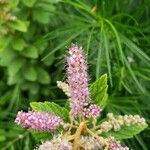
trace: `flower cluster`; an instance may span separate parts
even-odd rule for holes
[[[79,145],[86,150],[98,150],[102,149],[113,150],[129,150],[129,148],[127,146],[123,147],[120,143],[120,141],[118,141],[113,137],[111,136],[107,138],[100,137],[102,136],[96,138],[91,136],[81,136],[81,137],[78,142]],[[69,141],[66,136],[64,138],[63,135],[58,135],[58,136],[53,138],[51,141],[47,141],[41,144],[36,150],[67,150],[73,150],[73,144],[70,142]],[[78,150],[80,150],[79,148]]]
[[[128,126],[135,125],[135,124],[140,126],[141,125],[145,125],[146,123],[145,119],[140,117],[139,115],[128,115],[122,116],[120,115],[115,117],[112,113],[108,113],[107,115],[108,119],[108,121],[104,121],[100,126],[99,134],[101,132],[107,132],[113,129],[115,130],[113,131],[117,131],[120,130],[122,126]]]
[[[71,112],[72,116],[76,116],[82,114],[83,110],[84,107],[90,98],[89,93],[88,85],[88,81],[87,66],[86,66],[83,54],[83,50],[76,45],[72,45],[71,49],[70,47],[69,50],[69,56],[67,57],[67,61],[68,65],[67,68],[68,80],[67,80],[69,85],[70,91],[70,100]]]
[[[102,110],[100,107],[95,104],[91,104],[88,108],[84,108],[83,115],[87,118],[89,118],[91,116],[95,118],[97,118],[100,114]]]
[[[72,150],[72,146],[71,142],[69,142],[65,140],[61,140],[55,139],[56,140],[48,141],[44,142],[43,144],[39,146],[36,150]]]
[[[57,86],[61,89],[62,89],[63,92],[69,97],[70,97],[70,93],[69,86],[67,83],[61,81],[57,81]]]
[[[110,136],[112,137],[108,137],[106,140],[106,143],[108,144],[106,144],[109,150],[129,150],[129,148],[127,146],[123,147],[122,146],[120,143],[120,141],[116,141],[114,137]]]
[[[120,141],[118,141],[113,137],[111,136],[107,138],[100,137],[102,136],[95,138],[96,137],[86,136],[82,136],[82,137],[80,141],[80,142],[83,146],[85,150],[98,150],[102,149],[113,150],[129,150],[129,148],[127,146],[123,147],[120,143]]]
[[[30,111],[26,113],[27,112],[19,111],[16,118],[15,122],[19,125],[20,125],[25,128],[29,128],[39,131],[53,131],[61,125],[63,124],[63,120],[59,117],[55,115],[47,113],[40,112],[36,112]]]
[[[49,141],[43,142],[40,146],[35,149],[38,150],[82,150],[80,149],[87,150],[100,150],[98,149],[107,150],[129,150],[129,147],[123,147],[120,142],[111,135],[111,136],[104,136],[103,132],[109,132],[110,135],[110,130],[117,132],[124,126],[130,127],[132,125],[141,126],[145,127],[146,123],[145,119],[140,117],[139,115],[134,115],[116,116],[111,113],[107,113],[107,118],[102,122],[98,122],[98,118],[101,114],[102,109],[97,105],[90,101],[90,94],[88,86],[88,82],[87,67],[84,60],[83,54],[83,50],[76,45],[72,45],[72,46],[69,50],[69,55],[67,58],[68,65],[67,68],[67,72],[68,76],[67,83],[59,81],[57,81],[57,85],[69,98],[71,111],[70,109],[70,120],[67,122],[63,122],[63,119],[53,114],[46,113],[42,112],[36,112],[30,111],[26,113],[21,111],[17,115],[15,122],[25,128],[28,128],[40,131],[55,131],[61,124],[64,130],[63,129],[60,135],[55,132],[53,138]],[[59,111],[55,103],[54,112]],[[50,109],[52,106],[50,104]],[[63,114],[63,107],[62,112]]]

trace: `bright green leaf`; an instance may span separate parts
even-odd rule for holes
[[[4,135],[0,135],[0,142],[2,142],[6,140],[6,137]]]
[[[37,78],[37,73],[34,67],[32,66],[27,66],[23,73],[24,78],[27,80],[31,81],[35,81]]]
[[[10,8],[13,9],[15,9],[19,3],[19,0],[11,0],[10,4]]]
[[[105,74],[103,75],[93,83],[91,84],[90,88],[91,94],[91,98],[93,102],[97,104],[103,108],[106,106],[107,102],[108,95],[107,92],[108,87],[107,82],[107,74]]]
[[[22,54],[27,57],[32,58],[37,58],[38,56],[38,51],[36,47],[35,46],[31,46],[29,47],[28,47],[22,51]]]
[[[4,49],[5,51],[5,49],[9,43],[11,39],[9,36],[2,36],[4,37],[0,37],[0,51],[1,53]]]
[[[39,102],[34,102],[30,103],[30,105],[34,111],[46,112],[55,114],[59,116],[65,120],[66,122],[69,118],[69,113],[67,109],[56,104],[57,103],[49,102],[43,102],[45,103]]]
[[[12,46],[15,50],[19,51],[23,50],[25,45],[25,41],[21,38],[18,38],[14,40],[12,44]]]
[[[35,4],[36,0],[22,0],[22,1],[26,6],[31,7]]]
[[[17,19],[16,21],[9,22],[9,25],[14,29],[22,32],[26,32],[28,27],[29,23],[28,21],[22,21]]]

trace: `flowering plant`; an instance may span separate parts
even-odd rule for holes
[[[140,117],[139,115],[115,115],[112,113],[108,113],[106,118],[100,120],[101,114],[107,103],[107,87],[108,89],[107,80],[107,76],[106,74],[100,77],[99,79],[89,86],[88,85],[88,81],[87,66],[84,58],[83,49],[73,44],[69,49],[67,60],[67,78],[66,82],[58,81],[57,84],[69,98],[66,107],[62,107],[52,102],[32,102],[31,105],[32,111],[26,112],[20,111],[17,115],[15,122],[25,128],[35,130],[40,132],[44,132],[53,133],[53,137],[45,141],[35,149],[40,150],[100,150],[98,149],[107,150],[129,150],[128,146],[121,146],[120,140],[132,137],[140,132],[146,128],[147,126],[145,119]]]

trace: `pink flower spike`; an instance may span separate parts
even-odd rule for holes
[[[67,79],[70,89],[70,99],[71,115],[74,117],[78,116],[76,115],[80,115],[83,113],[83,109],[89,99],[90,99],[88,85],[88,81],[87,66],[85,62],[83,53],[83,49],[78,47],[77,45],[73,44],[69,49],[69,57],[68,55],[67,60],[68,66],[67,67],[68,81]]]
[[[89,118],[91,116],[95,118],[98,118],[96,117],[100,116],[100,114],[102,111],[102,109],[98,106],[95,104],[91,104],[88,108],[84,108],[84,110],[83,115],[87,118]]]
[[[33,129],[39,131],[53,131],[61,125],[63,124],[63,120],[59,117],[55,115],[43,112],[35,112],[31,111],[27,112],[19,111],[16,117],[16,118],[15,122],[19,125],[20,125],[25,128],[28,128]]]

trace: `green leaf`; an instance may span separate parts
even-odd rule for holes
[[[25,45],[25,41],[21,38],[18,38],[14,40],[12,44],[13,49],[17,50],[18,51],[22,51],[23,50]]]
[[[30,105],[34,111],[46,112],[55,114],[59,116],[65,120],[65,121],[69,120],[69,113],[67,109],[63,107],[62,107],[57,104],[53,102],[42,102],[44,103],[40,102],[33,102],[31,103],[30,104]]]
[[[25,56],[30,58],[34,58],[34,59],[38,57],[38,51],[36,47],[35,46],[31,46],[26,49],[22,51],[22,54]]]
[[[22,21],[17,19],[16,21],[10,22],[9,23],[10,27],[11,27],[16,30],[23,32],[26,32],[28,27],[29,23],[28,21]]]
[[[52,55],[48,56],[43,62],[46,66],[51,66],[54,61],[55,61],[55,57],[53,53]]]
[[[6,140],[6,134],[5,130],[1,129],[0,130],[0,142],[2,142]]]
[[[31,7],[35,4],[36,0],[24,0],[22,1],[27,7]]]
[[[91,98],[93,102],[97,104],[103,108],[106,106],[107,102],[108,95],[107,92],[108,87],[107,82],[107,74],[105,74],[103,75],[93,83],[91,84],[90,88],[91,94]]]
[[[137,125],[127,126],[122,127],[119,131],[110,131],[104,134],[107,136],[111,136],[110,135],[115,137],[117,140],[121,140],[131,138],[136,135],[138,134],[145,129],[148,125],[146,124],[142,126]]]
[[[37,9],[33,11],[33,16],[34,20],[38,21],[40,23],[47,24],[50,20],[50,13],[45,11],[41,11],[41,7],[40,9]]]
[[[0,37],[0,51],[1,53],[4,49],[5,51],[5,49],[9,43],[11,39],[9,36],[2,36],[4,37]]]
[[[9,4],[11,9],[15,9],[19,3],[19,0],[11,0],[11,2]]]
[[[8,66],[12,63],[13,59],[14,61],[17,56],[16,52],[15,54],[13,50],[12,52],[12,49],[8,49],[10,48],[6,49],[2,52],[0,54],[0,65],[4,66]]]
[[[49,139],[49,141],[52,137],[52,134],[51,133],[43,132],[44,133],[41,132],[31,131],[31,133],[36,140],[39,141],[44,140],[44,141]]]
[[[37,73],[34,67],[32,66],[26,66],[26,68],[24,70],[23,75],[26,80],[32,81],[36,81],[37,77]]]
[[[24,60],[21,59],[21,58],[17,58],[11,62],[8,67],[8,72],[10,76],[14,76],[20,69],[23,65],[24,64]]]
[[[20,73],[19,72],[17,73],[13,76],[8,76],[8,79],[7,84],[10,85],[16,84],[21,82],[19,81],[22,81],[22,77]]]
[[[50,82],[50,77],[48,73],[49,72],[47,72],[43,69],[42,68],[38,68],[37,71],[38,77],[37,77],[39,82],[42,84],[49,84]]]

